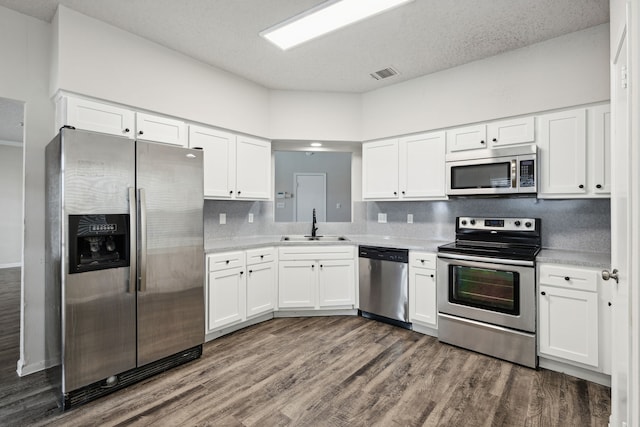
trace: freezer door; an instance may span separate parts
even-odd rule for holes
[[[69,215],[131,214],[133,219],[136,211],[130,212],[129,194],[135,187],[135,149],[133,141],[106,135],[66,129],[62,131],[61,155],[62,193],[63,224],[60,237],[64,261],[62,267],[61,311],[62,343],[62,392],[68,392],[135,367],[136,363],[136,300],[135,287],[129,287],[131,278],[135,285],[135,275],[130,277],[130,266],[122,266],[95,271],[88,271],[72,274],[70,270],[69,248],[70,241]],[[135,254],[135,246],[127,248]],[[122,224],[118,227],[126,227],[132,224]]]
[[[143,365],[203,343],[204,339],[204,260],[203,237],[203,151],[167,145],[137,141],[137,177],[139,218],[138,229],[139,240],[138,265],[138,366]]]

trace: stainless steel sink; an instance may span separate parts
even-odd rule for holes
[[[323,235],[315,236],[315,237],[308,235],[288,235],[282,237],[280,241],[297,242],[295,243],[302,242],[329,242],[348,241],[350,240],[343,236]]]

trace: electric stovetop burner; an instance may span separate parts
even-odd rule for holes
[[[541,243],[540,230],[541,226],[540,219],[528,218],[490,218],[456,217],[456,241],[451,243],[439,246],[437,251],[442,252],[476,256],[485,257],[533,261],[540,250]]]

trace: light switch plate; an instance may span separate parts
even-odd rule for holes
[[[222,225],[226,224],[226,213],[220,213],[219,218],[219,223]]]
[[[409,224],[413,224],[413,214],[409,214],[411,213],[407,214],[407,223]]]
[[[249,213],[248,216],[248,221],[249,223],[253,223],[254,221],[254,215],[253,213]]]
[[[385,213],[379,213],[378,216],[378,223],[387,223],[387,214]]]

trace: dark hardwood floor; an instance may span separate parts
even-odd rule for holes
[[[107,426],[138,425],[189,426],[393,426],[607,426],[610,409],[610,388],[547,370],[533,370],[440,343],[434,338],[358,317],[323,317],[275,319],[240,331],[206,344],[202,358],[65,413],[58,412],[53,394],[40,373],[17,379],[14,369],[18,355],[15,326],[10,325],[18,319],[7,311],[18,309],[6,303],[4,273],[0,273],[2,305],[2,353],[0,377],[0,425]]]

